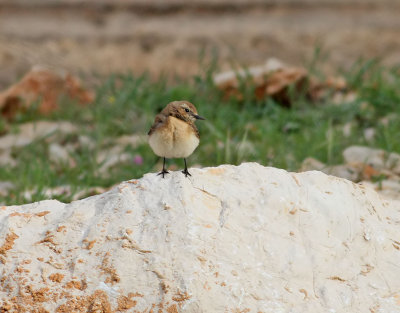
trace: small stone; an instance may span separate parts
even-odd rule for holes
[[[78,138],[78,141],[81,147],[87,148],[91,150],[92,149],[94,149],[96,145],[94,141],[94,140],[89,137],[84,135],[80,135]]]
[[[365,138],[367,142],[372,142],[374,139],[376,134],[376,130],[373,128],[368,128],[364,129],[364,138]]]
[[[69,154],[65,146],[62,146],[56,143],[53,143],[49,145],[49,152],[50,160],[54,162],[55,163],[67,163],[69,160],[70,159]]]
[[[314,158],[310,157],[307,157],[302,163],[300,170],[301,172],[308,171],[317,170],[322,171],[326,166],[325,164]]]
[[[342,129],[343,134],[345,137],[349,137],[351,134],[352,129],[353,125],[353,123],[351,122],[349,122],[345,124],[344,125]]]
[[[8,150],[0,151],[0,166],[15,167],[17,163],[15,159],[11,157],[11,151],[10,149]]]
[[[10,190],[14,189],[15,187],[16,186],[12,183],[7,181],[0,181],[0,195],[3,196],[7,196]]]
[[[134,148],[146,142],[147,140],[146,136],[140,135],[125,135],[120,137],[115,140],[115,143],[124,146],[122,147],[128,146],[132,148]]]
[[[332,175],[346,179],[356,182],[360,180],[360,169],[356,167],[349,165],[337,165],[333,166],[330,166],[322,170],[323,172],[327,174]]]

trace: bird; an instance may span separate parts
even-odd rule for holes
[[[196,107],[188,101],[183,100],[181,101],[175,101],[168,103],[166,107],[156,116],[153,124],[148,133],[148,142],[151,148],[156,155],[163,158],[163,168],[161,172],[157,174],[163,177],[170,172],[165,169],[166,158],[183,158],[185,167],[182,172],[186,177],[191,175],[188,170],[187,165],[186,158],[192,154],[199,144],[200,139],[199,132],[195,124],[195,120],[205,120],[205,118],[199,116]]]

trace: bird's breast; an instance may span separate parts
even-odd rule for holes
[[[171,158],[185,158],[192,154],[198,145],[199,143],[199,139],[191,125],[181,120],[174,117],[169,117],[166,123],[160,127],[149,136],[149,143],[155,154],[162,157]]]

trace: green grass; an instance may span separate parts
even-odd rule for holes
[[[211,83],[212,68],[199,76],[169,83],[162,79],[154,82],[145,75],[138,77],[131,75],[113,75],[97,88],[95,103],[84,108],[65,101],[61,104],[62,109],[45,119],[52,120],[68,120],[79,126],[79,134],[62,137],[62,144],[77,143],[77,135],[86,135],[94,141],[94,147],[78,146],[72,155],[75,165],[49,163],[48,140],[40,139],[25,147],[13,150],[13,155],[17,161],[17,167],[0,167],[0,181],[11,181],[16,187],[8,194],[0,197],[0,202],[10,205],[45,199],[44,189],[70,184],[75,192],[93,186],[109,187],[121,181],[140,177],[146,173],[155,171],[159,160],[145,142],[135,148],[126,147],[126,151],[132,155],[132,161],[119,164],[105,173],[99,173],[100,164],[95,163],[97,153],[111,148],[115,139],[123,135],[146,134],[152,123],[155,115],[170,101],[184,99],[193,102],[201,115],[208,119],[197,123],[201,136],[200,146],[188,160],[189,165],[216,166],[224,163],[237,164],[247,161],[254,161],[266,165],[296,171],[306,157],[313,157],[329,164],[342,163],[342,150],[351,145],[365,145],[400,153],[400,72],[398,68],[385,68],[375,61],[357,63],[350,71],[343,73],[349,83],[349,88],[359,94],[355,100],[335,105],[329,96],[316,103],[309,100],[301,93],[292,93],[292,108],[285,108],[271,98],[260,100],[253,98],[252,86],[243,86],[244,100],[228,99]],[[1,129],[15,130],[22,123],[43,119],[32,110],[19,115],[12,123],[0,120]],[[362,134],[367,127],[374,127],[377,133],[374,139],[367,142]],[[343,132],[343,126],[351,122],[351,133],[346,137]],[[179,168],[183,168],[183,160],[168,160],[169,165],[175,164]],[[141,156],[144,164],[134,164],[133,156]],[[24,192],[35,189],[30,200],[26,198]],[[57,197],[62,201],[71,201],[71,195]]]

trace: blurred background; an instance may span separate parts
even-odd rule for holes
[[[325,68],[331,70],[340,67],[349,67],[360,57],[367,59],[378,57],[386,64],[398,64],[400,60],[400,0],[194,0],[190,1],[170,0],[0,0],[0,87],[5,87],[18,78],[34,65],[41,64],[67,69],[75,73],[95,73],[103,75],[129,70],[137,74],[147,70],[153,75],[177,73],[186,76],[197,74],[199,65],[199,52],[203,50],[210,58],[214,48],[218,51],[221,69],[228,69],[232,62],[247,65],[261,64],[271,57],[277,57],[290,64],[301,64],[312,59],[316,46],[322,48]]]
[[[188,160],[190,166],[203,167],[252,161],[293,171],[318,170],[354,181],[369,184],[385,197],[400,199],[400,0],[165,0],[0,0],[0,204],[16,204],[51,198],[69,201],[103,192],[122,181],[159,171],[163,164],[147,145],[147,133],[157,113],[170,101],[185,99],[195,104],[200,114],[208,120],[197,123],[202,137],[200,146]],[[169,170],[183,169],[183,160],[168,160]]]

